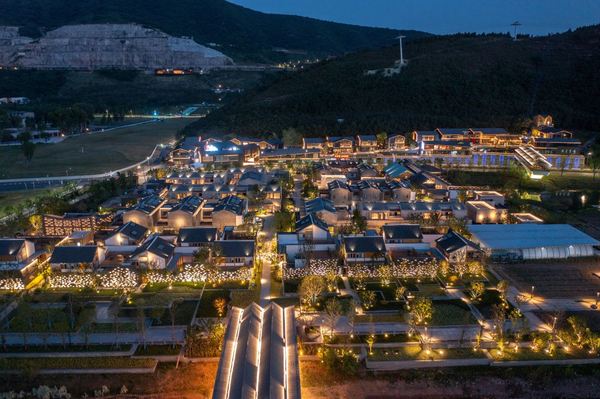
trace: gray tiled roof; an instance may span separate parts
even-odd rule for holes
[[[181,243],[205,243],[214,242],[217,238],[217,229],[212,227],[189,227],[185,228],[181,228],[179,231],[178,241]]]
[[[59,246],[55,247],[50,260],[49,264],[65,264],[88,263],[93,263],[97,250],[97,246]]]
[[[0,239],[0,256],[12,256],[16,254],[21,248],[24,245],[25,241],[24,239],[13,239],[8,238],[4,239]]]
[[[214,245],[220,250],[221,256],[228,257],[250,257],[254,256],[255,248],[255,242],[252,240],[224,240],[222,241],[215,241]]]
[[[422,239],[423,237],[421,230],[420,225],[416,224],[390,224],[388,225],[383,225],[382,229],[385,235],[386,239],[392,239],[396,240],[401,239]]]
[[[309,226],[314,225],[324,230],[328,231],[328,225],[314,214],[315,213],[310,213],[296,222],[295,226],[295,230],[298,231],[302,230]]]
[[[383,238],[380,236],[344,236],[343,239],[344,247],[347,253],[355,252],[360,253],[369,253],[386,252],[386,247]]]

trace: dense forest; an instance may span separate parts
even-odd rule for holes
[[[415,39],[404,46],[408,64],[394,77],[366,76],[364,71],[392,66],[398,55],[398,47],[392,47],[353,54],[319,63],[301,72],[271,76],[257,87],[190,127],[189,132],[226,132],[252,134],[281,134],[282,130],[292,127],[307,135],[401,132],[439,127],[477,127],[494,126],[515,129],[527,123],[528,118],[538,113],[550,113],[559,126],[592,130],[600,127],[600,80],[597,75],[600,62],[600,26],[592,26],[561,34],[535,38],[523,37],[516,42],[506,35],[484,35],[466,34]]]
[[[236,60],[261,61],[268,62],[287,59],[291,56],[301,57],[325,56],[390,44],[398,34],[396,30],[364,27],[323,21],[302,17],[261,13],[221,0],[180,0],[175,3],[157,0],[79,0],[75,1],[61,0],[0,0],[0,25],[21,26],[22,35],[37,37],[44,31],[71,24],[108,23],[137,23],[161,30],[172,35],[193,37],[197,42],[204,44],[215,43],[218,49]],[[407,30],[404,35],[412,37],[426,34]]]
[[[9,70],[0,70],[0,97],[27,97],[32,101],[31,105],[19,108],[43,111],[57,107],[68,106],[78,103],[90,104],[96,113],[108,109],[112,112],[126,113],[131,110],[148,113],[157,108],[169,106],[181,106],[185,104],[197,104],[202,102],[217,103],[220,97],[224,102],[224,96],[215,94],[212,90],[218,85],[245,90],[255,85],[265,73],[259,72],[245,72],[221,71],[203,75],[195,75],[162,77],[137,71],[101,70],[93,72],[75,71],[47,71]]]

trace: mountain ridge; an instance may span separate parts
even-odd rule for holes
[[[400,30],[365,27],[318,20],[306,17],[262,13],[222,0],[181,0],[175,5],[157,0],[104,0],[100,2],[93,0],[79,0],[75,2],[64,0],[0,0],[0,25],[21,26],[23,36],[40,36],[44,31],[67,25],[98,23],[135,23],[157,29],[174,36],[190,36],[200,44],[215,44],[216,49],[238,60],[270,62],[287,58],[285,53],[273,50],[277,48],[303,52],[308,56],[318,56],[337,55],[365,48],[390,44],[398,34]],[[415,31],[401,31],[405,35],[411,37],[423,36],[428,34]]]
[[[365,71],[391,67],[398,56],[396,47],[387,47],[349,55],[317,64],[298,73],[275,76],[190,127],[189,132],[228,132],[244,134],[280,134],[283,129],[294,127],[306,135],[391,133],[448,126],[495,126],[516,129],[537,113],[551,113],[560,126],[595,130],[600,123],[600,100],[597,95],[600,91],[600,81],[596,76],[596,66],[600,60],[600,24],[561,34],[513,40],[507,35],[492,34],[486,35],[464,34],[416,39],[406,44],[403,51],[409,62],[399,75],[387,78],[380,75],[365,77]]]

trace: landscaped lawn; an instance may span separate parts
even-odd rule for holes
[[[49,307],[45,308],[28,306],[22,303],[13,311],[9,317],[9,326],[8,330],[11,332],[68,332],[70,328],[69,317],[66,312],[66,309],[62,307],[58,308]],[[77,321],[77,312],[73,316]]]
[[[199,295],[203,287],[204,283],[178,282],[173,282],[172,284],[166,283],[148,283],[143,289],[143,293],[155,293],[167,291],[169,293],[195,293]]]
[[[112,368],[147,368],[154,367],[156,360],[152,359],[135,359],[127,357],[50,357],[48,358],[4,358],[0,359],[0,369],[7,370],[20,370],[24,369],[28,370],[45,369],[69,369]]]
[[[418,342],[418,337],[414,334],[411,338],[406,334],[374,334],[375,344],[386,343],[395,343]],[[350,335],[335,335],[332,340],[327,334],[325,338],[326,343],[333,344],[366,344],[368,339],[369,335],[356,335],[356,334],[351,337]]]
[[[174,318],[175,325],[189,325],[192,321],[198,302],[199,301],[184,301],[176,305],[175,309]],[[152,325],[157,326],[172,325],[171,315],[171,311],[167,308],[161,317],[160,321],[153,320]]]
[[[57,345],[53,344],[48,346],[40,345],[29,345],[25,347],[21,345],[8,345],[5,350],[0,346],[0,353],[43,353],[66,352],[64,353],[73,352],[100,352],[123,351],[127,351],[131,349],[131,345],[125,344],[120,345],[120,348],[117,348],[113,345],[99,345],[95,344],[86,346],[84,345]]]
[[[300,282],[300,280],[284,280],[283,285],[285,294],[286,293],[297,293]]]
[[[537,360],[557,360],[576,359],[597,358],[599,355],[592,355],[584,350],[578,350],[570,349],[569,353],[562,349],[557,349],[552,356],[543,350],[534,351],[530,348],[520,348],[516,352],[513,347],[502,352],[496,349],[489,350],[489,352],[496,361],[514,361]]]
[[[178,355],[181,350],[181,346],[177,345],[173,346],[174,345],[146,345],[146,348],[142,345],[138,345],[138,346],[133,356],[171,356]]]
[[[91,333],[115,333],[117,329],[114,323],[110,323],[92,323],[91,327],[89,331]],[[135,323],[119,322],[118,325],[118,332],[120,333],[137,332],[137,326]]]
[[[195,120],[193,119],[170,119],[159,122],[124,128],[102,133],[97,133],[68,138],[61,143],[53,144],[36,144],[34,156],[29,163],[23,155],[20,146],[8,146],[0,147],[0,178],[6,178],[73,175],[102,173],[121,168],[140,161],[148,157],[156,144],[173,140],[177,131]]]
[[[197,318],[208,317],[219,317],[218,313],[213,304],[216,298],[224,298],[228,303],[230,300],[229,291],[225,290],[210,290],[204,292],[196,315]]]
[[[447,300],[443,301],[433,301],[433,312],[432,319],[430,324],[434,326],[461,325],[475,324],[477,321],[470,311],[467,305],[460,300]]]
[[[494,306],[501,305],[500,292],[494,289],[487,289],[479,299],[472,301],[473,305],[480,311],[484,318],[489,319],[493,318],[493,310]],[[506,312],[507,316],[513,308],[511,304],[507,302],[508,307]],[[465,290],[465,293],[468,297],[471,293],[467,290]]]
[[[486,358],[485,354],[480,351],[476,352],[472,350],[463,348],[439,349],[432,349],[428,351],[422,349],[420,345],[412,345],[393,348],[373,348],[373,353],[368,355],[368,359],[372,361],[396,361],[419,360],[435,360],[458,359],[469,359]]]

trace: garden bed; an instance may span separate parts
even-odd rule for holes
[[[495,361],[522,361],[555,360],[591,359],[597,359],[599,358],[598,354],[589,354],[589,352],[584,350],[576,350],[571,348],[568,352],[561,348],[557,349],[552,355],[542,350],[534,351],[532,348],[522,347],[516,352],[513,348],[507,349],[501,352],[496,349],[489,350],[489,353]]]
[[[433,313],[430,325],[435,326],[464,325],[476,324],[477,322],[476,318],[474,317],[469,308],[462,300],[437,300],[433,302]]]
[[[201,299],[196,316],[198,318],[215,317],[219,317],[218,313],[213,304],[216,298],[224,298],[228,304],[230,301],[230,295],[229,291],[225,290],[211,290],[209,291],[205,291]]]

